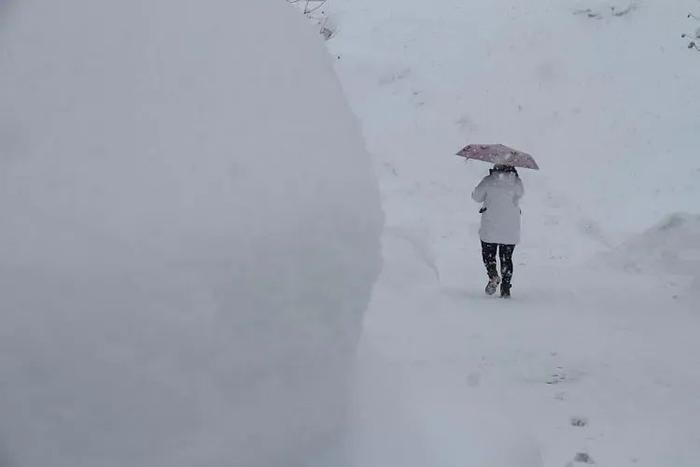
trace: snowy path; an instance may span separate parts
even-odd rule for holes
[[[509,302],[481,296],[481,271],[473,271],[473,285],[407,284],[402,290],[386,286],[392,276],[404,275],[405,265],[393,265],[390,257],[366,325],[360,402],[359,443],[353,451],[361,453],[357,467],[390,465],[419,466],[566,466],[578,453],[587,454],[599,465],[672,466],[695,467],[700,456],[700,433],[696,425],[700,409],[700,356],[697,339],[698,318],[690,302],[673,298],[674,287],[662,287],[651,278],[605,275],[586,270],[552,270],[545,276],[532,268],[521,267],[520,296]],[[540,278],[549,277],[550,286],[543,290]]]

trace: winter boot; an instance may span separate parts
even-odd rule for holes
[[[491,278],[487,284],[485,289],[485,293],[488,295],[492,295],[496,292],[497,288],[501,281],[501,280],[499,276],[495,276]]]
[[[501,285],[501,298],[508,299],[510,299],[511,298],[510,287],[511,289],[510,285],[508,285],[504,283],[504,284]]]

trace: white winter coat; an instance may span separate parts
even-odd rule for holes
[[[525,191],[521,180],[515,173],[503,172],[494,172],[482,180],[472,193],[472,198],[477,202],[482,203],[485,210],[482,215],[480,233],[481,240],[488,243],[494,243],[512,245],[519,243],[520,239],[520,231],[521,211],[518,203]]]

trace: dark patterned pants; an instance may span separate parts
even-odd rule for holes
[[[500,257],[502,281],[501,286],[503,290],[509,291],[511,287],[511,281],[513,273],[513,265],[512,256],[516,245],[508,245],[492,243],[487,243],[482,241],[482,257],[487,270],[488,275],[490,279],[498,276],[497,254]]]

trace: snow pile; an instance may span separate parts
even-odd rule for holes
[[[284,2],[269,0],[246,2],[131,0],[116,2],[22,0],[0,8],[0,213],[0,414],[0,463],[3,467],[146,466],[286,466],[334,432],[342,422],[346,373],[379,264],[380,209],[369,160],[318,35]]]
[[[672,275],[700,278],[700,214],[677,213],[669,216],[660,223],[647,231],[629,240],[615,250],[608,258],[614,264],[620,266],[629,271],[650,273],[659,272]]]

